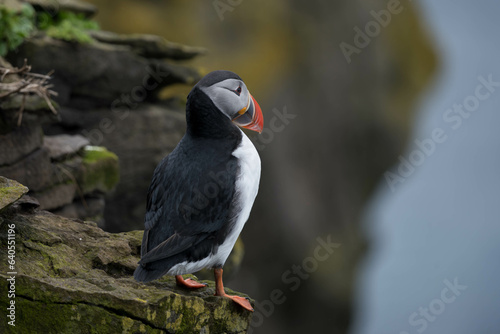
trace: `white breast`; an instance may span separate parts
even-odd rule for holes
[[[240,168],[238,176],[236,180],[236,191],[238,195],[238,205],[241,211],[237,218],[233,228],[222,245],[220,245],[217,253],[214,257],[216,261],[213,263],[224,263],[229,255],[250,214],[253,204],[258,192],[261,170],[261,163],[259,155],[255,147],[246,135],[240,130],[242,134],[242,141],[238,148],[233,152],[233,156],[238,159]]]
[[[225,263],[237,239],[249,217],[254,201],[258,192],[261,169],[261,162],[257,150],[247,136],[240,130],[242,134],[242,142],[232,154],[238,159],[240,169],[236,181],[236,191],[238,198],[236,205],[240,208],[240,212],[235,222],[233,227],[223,243],[218,248],[217,253],[197,262],[189,262],[185,261],[174,266],[168,272],[169,275],[176,275],[196,272],[204,268],[211,268],[217,265]]]

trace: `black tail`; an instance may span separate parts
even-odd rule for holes
[[[164,270],[147,269],[143,266],[139,264],[134,273],[134,279],[137,281],[146,283],[159,278],[166,274]]]

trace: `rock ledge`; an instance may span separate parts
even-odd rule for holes
[[[142,230],[116,234],[105,232],[92,222],[69,219],[44,211],[23,212],[22,206],[11,205],[0,213],[0,247],[2,258],[6,258],[8,224],[15,224],[16,246],[16,279],[15,284],[16,326],[8,328],[13,333],[246,333],[252,315],[226,299],[214,296],[214,282],[207,281],[208,287],[194,292],[178,288],[172,276],[144,285],[133,280],[132,274],[139,259]],[[0,275],[0,290],[7,291],[7,270],[1,270]],[[1,294],[0,303],[2,308],[8,306],[7,294]],[[0,332],[7,332],[7,322],[3,320],[0,324]]]

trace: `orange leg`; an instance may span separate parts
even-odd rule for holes
[[[227,295],[224,290],[223,282],[222,280],[223,272],[222,268],[216,268],[218,269],[214,269],[215,281],[216,288],[215,289],[215,296],[220,296],[228,298],[232,300],[244,308],[248,310],[253,312],[254,310],[250,303],[248,298],[237,296]]]
[[[196,281],[189,278],[185,280],[183,279],[182,275],[175,275],[175,277],[177,285],[182,286],[188,288],[194,289],[206,287],[208,285],[205,283],[200,283]]]

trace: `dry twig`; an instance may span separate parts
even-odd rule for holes
[[[55,114],[58,114],[52,103],[50,97],[53,96],[57,96],[57,92],[50,89],[52,85],[46,83],[51,77],[52,71],[45,75],[35,73],[31,73],[31,66],[27,64],[26,58],[22,67],[10,69],[5,67],[0,67],[0,100],[14,94],[21,94],[23,97],[19,113],[18,124],[19,126],[21,123],[23,110],[25,106],[26,96],[35,94],[44,99],[51,111]],[[3,83],[3,81],[7,75],[16,75],[20,78],[16,81],[8,83]]]

